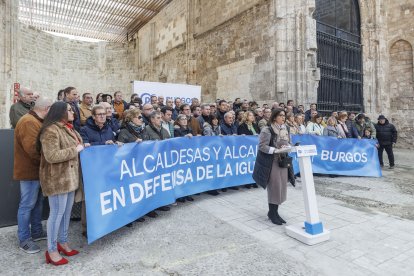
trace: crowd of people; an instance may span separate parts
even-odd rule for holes
[[[86,216],[78,153],[88,146],[136,143],[148,140],[162,140],[177,137],[235,135],[260,135],[259,150],[265,154],[282,155],[278,150],[290,143],[290,135],[299,134],[308,134],[340,138],[377,139],[380,165],[384,165],[382,156],[384,148],[388,155],[390,168],[394,167],[393,145],[397,142],[397,129],[381,114],[376,124],[363,113],[358,114],[344,111],[334,111],[328,116],[323,116],[318,110],[316,104],[311,104],[307,111],[303,105],[295,105],[294,100],[288,100],[286,104],[277,102],[260,106],[254,101],[248,101],[237,98],[233,101],[218,99],[212,103],[201,103],[199,99],[193,98],[191,103],[185,103],[179,98],[165,100],[162,96],[152,96],[149,103],[143,103],[137,94],[132,95],[129,102],[125,101],[122,92],[118,91],[112,95],[100,93],[95,97],[90,93],[83,93],[81,97],[76,88],[68,87],[59,92],[56,100],[35,96],[32,90],[22,87],[19,92],[19,101],[10,108],[10,119],[15,135],[14,179],[20,181],[21,196],[18,212],[18,236],[21,249],[28,253],[36,253],[41,250],[35,241],[48,239],[48,249],[45,254],[46,262],[58,265],[65,264],[69,261],[60,255],[72,256],[80,253],[70,248],[68,241],[68,230],[72,206],[75,201],[82,202],[82,232],[86,237]],[[285,222],[278,213],[278,206],[286,200],[287,171],[275,164],[271,165],[272,171],[268,177],[268,185],[269,217],[273,223],[280,225]],[[42,228],[41,219],[43,195],[48,197],[50,210],[46,233]],[[170,206],[163,206],[146,215],[153,218],[158,216],[157,211],[170,211]],[[194,197],[177,198],[177,202],[194,201]],[[214,196],[228,189],[207,191],[207,193]],[[248,189],[257,187],[256,183],[243,186]]]

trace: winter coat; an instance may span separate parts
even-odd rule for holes
[[[122,127],[118,136],[117,141],[124,143],[127,143],[136,142],[137,139],[148,140],[146,132],[145,127],[139,133],[132,128],[132,127],[127,124]]]
[[[324,136],[329,136],[338,138],[339,136],[339,132],[337,128],[338,127],[332,126],[326,126],[328,127],[324,128],[323,133]]]
[[[116,118],[112,117],[111,118],[106,120],[106,124],[108,124],[111,128],[114,133],[115,137],[116,136],[118,135],[120,130],[120,126],[119,122]]]
[[[356,127],[355,126],[355,121],[350,120],[348,119],[345,123],[348,129],[347,137],[350,138],[358,138],[358,131]]]
[[[340,137],[341,138],[347,138],[348,136],[349,131],[348,128],[345,123],[339,122],[338,123],[337,127],[338,129],[338,134]]]
[[[16,126],[14,132],[14,163],[13,180],[39,180],[40,153],[36,149],[36,145],[37,137],[43,121],[37,114],[30,110],[29,113],[20,118]]]
[[[258,122],[258,126],[260,130],[261,130],[268,125],[268,121],[266,119],[262,119]]]
[[[74,191],[79,187],[79,160],[76,148],[79,143],[82,143],[82,139],[78,133],[74,130],[69,130],[63,123],[55,123],[44,130],[40,137],[40,141],[42,146],[41,151],[41,158],[39,176],[41,186],[43,194],[46,196],[62,194]]]
[[[376,137],[380,145],[383,146],[392,145],[392,144],[397,142],[397,131],[394,125],[392,124],[386,119],[385,124],[381,125],[379,122],[375,125],[376,131]]]
[[[321,136],[323,135],[323,131],[324,127],[320,124],[314,123],[310,121],[311,122],[308,122],[306,129],[307,134],[312,134]]]
[[[242,123],[238,128],[237,130],[237,134],[240,135],[254,135],[254,133],[249,129],[247,124],[246,123]],[[260,129],[258,127],[256,123],[253,123],[252,125],[256,132],[256,134],[258,134],[260,133]]]
[[[83,103],[82,103],[79,108],[80,114],[80,120],[81,126],[84,126],[86,124],[86,120],[91,116],[92,116],[92,106],[88,106]]]
[[[92,117],[89,117],[86,122],[86,126],[82,127],[80,133],[82,137],[84,143],[88,143],[92,145],[105,145],[105,141],[111,140],[115,142],[115,136],[113,131],[111,127],[108,123],[105,123],[103,127],[100,129],[96,124]]]
[[[168,122],[162,121],[161,124],[164,129],[169,133],[170,137],[170,138],[174,138],[174,123],[172,122]]]
[[[16,128],[17,123],[21,117],[22,117],[30,111],[34,104],[35,103],[30,104],[22,102],[23,101],[19,101],[15,103],[10,107],[10,110],[9,115],[11,126],[12,124],[12,128]]]
[[[193,129],[189,128],[176,127],[174,130],[174,137],[183,137],[189,134],[192,134],[192,130]]]
[[[171,138],[168,132],[168,131],[161,127],[159,131],[156,127],[155,127],[151,125],[147,125],[145,129],[146,133],[147,133],[146,138],[146,140],[163,140]]]
[[[112,105],[116,113],[114,116],[115,118],[121,120],[123,118],[123,114],[125,110],[128,110],[129,106],[127,102],[123,100],[117,104],[114,99],[112,102]]]
[[[222,112],[219,110],[217,110],[216,115],[216,116],[218,119],[220,123],[224,123],[225,122],[224,120],[224,116],[226,112]]]
[[[221,130],[221,134],[224,135],[232,135],[237,134],[237,128],[234,124],[230,125],[229,125],[225,123],[221,123],[220,126]]]
[[[221,130],[220,126],[216,126],[214,127],[210,124],[207,122],[206,121],[203,125],[203,136],[217,136],[221,135]]]

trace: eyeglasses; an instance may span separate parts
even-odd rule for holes
[[[106,113],[97,113],[99,114],[95,114],[95,116],[102,116],[100,117],[106,116]]]
[[[189,120],[186,118],[181,118],[178,120]]]

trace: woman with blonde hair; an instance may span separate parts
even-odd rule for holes
[[[338,131],[337,125],[337,121],[335,117],[333,116],[332,116],[328,118],[327,122],[327,126],[328,127],[324,128],[323,133],[324,136],[329,136],[339,138],[341,138]]]
[[[260,129],[256,123],[256,118],[253,112],[251,111],[247,111],[243,113],[242,122],[239,126],[237,130],[237,134],[240,135],[257,135],[260,133]],[[247,184],[243,187],[250,189],[251,187],[258,188],[257,184],[253,183],[251,184]]]
[[[238,128],[237,133],[238,131],[238,135],[257,135],[260,133],[260,129],[258,127],[256,123],[256,119],[254,113],[251,111],[247,111],[245,112],[244,112],[241,123]]]

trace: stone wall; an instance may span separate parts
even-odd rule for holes
[[[66,86],[75,86],[80,93],[89,92],[96,94],[100,92],[111,93],[118,90],[123,91],[127,100],[132,91],[131,81],[138,79],[137,66],[139,58],[137,48],[136,41],[124,44],[103,42],[96,43],[73,40],[52,35],[22,24],[17,19],[17,10],[16,1],[0,1],[0,17],[2,21],[0,25],[0,112],[0,127],[5,128],[9,127],[8,111],[12,102],[12,84],[16,82],[24,86],[29,87],[43,95],[55,99],[58,91]]]
[[[116,90],[121,90],[130,94],[131,88],[130,81],[134,80],[135,65],[135,61],[133,45],[101,42],[97,43],[78,41],[55,36],[21,24],[18,45],[18,65],[15,69],[17,73],[17,80],[23,85],[29,86],[43,95],[55,98],[58,90],[68,86],[73,86],[77,88],[80,93],[88,91],[96,94],[99,92],[109,92],[113,93]]]
[[[212,101],[218,98],[233,99],[237,97],[270,102],[275,100],[285,103],[289,98],[306,105],[316,101],[319,71],[316,65],[316,26],[312,17],[315,7],[315,0],[174,0],[140,30],[132,42],[125,44],[79,42],[53,36],[18,24],[16,1],[6,0],[0,2],[0,14],[2,21],[0,28],[0,45],[4,55],[0,55],[0,115],[0,126],[5,127],[11,84],[16,81],[30,85],[41,92],[55,97],[57,90],[67,85],[75,85],[81,92],[88,91],[95,92],[121,90],[129,93],[132,80],[140,80],[195,84],[202,86],[202,101]],[[365,111],[373,118],[380,114],[386,115],[399,129],[403,145],[413,145],[413,122],[404,118],[413,116],[413,81],[414,3],[410,0],[359,0],[361,16],[361,36],[363,48],[364,86],[363,88]]]
[[[251,1],[229,0],[224,1],[190,0],[175,0],[141,29],[137,36],[139,48],[139,75],[141,80],[197,84],[202,86],[202,100],[211,101],[217,98],[233,99],[240,96],[259,101],[286,101],[292,99],[308,104],[316,99],[317,80],[318,74],[315,61],[316,46],[315,23],[311,17],[314,7],[313,1],[261,0]]]
[[[387,4],[386,14],[388,34],[387,45],[387,58],[389,62],[388,71],[386,75],[387,83],[387,91],[390,98],[386,109],[385,114],[396,127],[399,132],[399,145],[405,147],[414,147],[414,122],[412,119],[414,116],[414,56],[413,48],[414,44],[414,1],[400,0],[398,1],[388,1]]]

